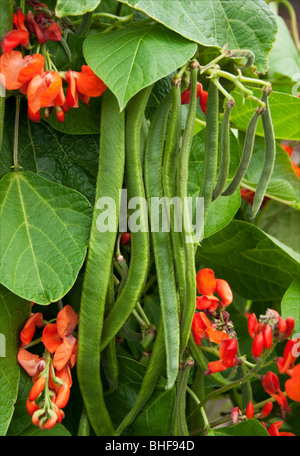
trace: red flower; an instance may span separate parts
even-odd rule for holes
[[[230,339],[230,336],[226,333],[222,331],[216,330],[207,317],[204,312],[195,313],[192,324],[192,330],[197,344],[201,346],[201,339],[208,339],[212,342],[219,344],[226,339]]]
[[[293,340],[291,339],[287,341],[283,354],[283,357],[277,358],[276,363],[277,361],[277,366],[281,374],[286,372],[289,368],[290,369],[294,362],[297,358],[299,355],[299,353],[293,353],[295,349],[295,345],[299,344],[300,339],[297,339]]]
[[[273,408],[273,403],[270,401],[269,401],[263,406],[262,411],[262,418],[264,418],[270,414]]]
[[[250,401],[247,406],[246,409],[246,415],[247,419],[252,419],[254,415],[254,407],[252,401]]]
[[[34,76],[38,75],[43,72],[44,66],[44,57],[40,54],[36,54],[30,55],[23,57],[21,52],[12,50],[1,55],[0,60],[0,72],[4,75],[5,79],[5,86],[7,90],[13,90],[20,89],[21,93],[26,93],[28,83]]]
[[[35,34],[40,44],[42,44],[48,41],[60,41],[62,33],[60,28],[58,24],[54,22],[51,18],[47,17],[46,13],[44,12],[39,13],[35,16],[32,11],[29,11],[26,17],[26,24],[29,30]]]
[[[267,375],[262,377],[264,378],[263,379],[262,384],[264,389],[270,396],[274,398],[281,407],[283,417],[284,415],[285,417],[285,413],[290,411],[290,409],[288,405],[286,397],[281,390],[279,381],[278,376],[274,373],[270,371],[268,371]]]
[[[76,327],[78,318],[71,306],[67,305],[58,314],[56,324],[49,324],[43,329],[42,341],[49,352],[54,353],[53,362],[53,367],[59,371],[62,370],[71,359],[76,349],[77,339],[71,334]]]
[[[17,14],[13,14],[13,24],[15,28],[4,35],[1,42],[1,45],[3,53],[9,52],[19,45],[26,47],[29,43],[29,32],[24,24],[25,16],[21,9],[22,8],[17,8]]]
[[[296,175],[300,178],[300,168],[292,159],[291,162],[293,168]],[[293,147],[291,146],[285,145],[281,145],[281,146],[288,154],[291,158],[291,156],[293,152]],[[298,98],[300,95],[299,93]]]
[[[279,421],[274,423],[268,428],[266,428],[270,436],[295,436],[295,434],[287,432],[279,432],[279,430],[281,426],[284,421]]]
[[[199,98],[199,102],[202,110],[206,115],[206,110],[207,102],[208,92],[203,90],[203,87],[201,83],[197,82],[197,98]],[[181,104],[189,104],[190,100],[190,97],[191,89],[189,88],[182,92],[181,97]]]
[[[216,279],[213,270],[208,268],[203,268],[197,272],[196,279],[197,285],[197,289],[201,296],[197,296],[196,301],[196,309],[201,310],[209,309],[209,312],[212,313],[220,306],[222,308],[226,307],[232,302],[233,298],[232,292],[229,285],[225,280],[221,279]],[[217,292],[221,299],[221,303],[218,297],[213,295]]]
[[[79,106],[78,101],[79,98],[88,105],[90,97],[98,97],[105,91],[106,87],[104,83],[100,78],[96,76],[89,66],[83,64],[81,71],[82,72],[78,72],[70,70],[65,73],[65,78],[69,85],[68,86],[66,98],[66,106],[71,107],[77,108]]]
[[[30,343],[34,335],[35,329],[36,327],[40,327],[44,326],[42,313],[38,312],[39,313],[32,313],[30,317],[26,322],[20,334],[21,342],[22,340],[22,345],[20,346],[24,346]]]
[[[39,109],[46,107],[60,107],[64,104],[65,98],[62,85],[62,77],[55,71],[48,71],[37,75],[31,79],[27,89],[28,107],[28,114],[31,120],[35,121],[39,121]]]
[[[219,372],[227,369],[236,365],[238,361],[237,357],[236,357],[238,345],[237,343],[237,339],[233,339],[229,338],[230,339],[223,340],[220,345],[219,352],[220,360],[211,362],[208,363],[208,370],[206,371],[206,375],[213,373]]]
[[[285,384],[285,390],[287,395],[290,399],[295,401],[300,402],[300,364],[297,364],[296,366],[291,369],[287,370],[287,374],[291,376],[291,378],[286,381]]]
[[[33,354],[22,348],[20,348],[17,355],[17,359],[19,363],[31,377],[33,377],[37,375],[41,372],[42,372],[45,367],[45,360],[37,355]]]

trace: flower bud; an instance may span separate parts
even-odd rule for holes
[[[252,345],[252,354],[254,358],[259,358],[263,351],[264,345],[264,340],[263,333],[261,332],[259,332],[254,338]]]
[[[253,418],[254,414],[254,407],[252,401],[250,401],[247,406],[246,409],[246,415],[247,419],[249,419]]]
[[[46,382],[46,377],[42,376],[38,378],[38,379],[34,384],[32,387],[28,397],[28,399],[30,402],[35,401],[44,389]]]
[[[264,329],[263,333],[264,343],[264,348],[268,349],[271,348],[273,341],[273,337],[271,325],[267,324]]]

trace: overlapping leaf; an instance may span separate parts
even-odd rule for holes
[[[87,62],[93,70],[105,83],[115,95],[119,102],[121,111],[131,97],[144,88],[173,72],[195,54],[197,48],[196,44],[169,30],[159,24],[145,25],[136,24],[113,32],[93,35],[89,36],[84,43],[83,49],[85,58]]]
[[[68,16],[69,15],[73,16],[85,14],[87,12],[93,11],[99,4],[101,0],[57,0],[55,12],[58,17]]]
[[[271,50],[277,30],[276,17],[263,0],[249,0],[245,1],[237,0],[204,0],[200,1],[194,0],[119,0],[144,12],[152,18],[191,40],[206,46],[217,46],[222,48],[227,42],[229,49],[243,48],[252,50],[256,57],[255,64],[259,72],[266,72],[268,55]]]
[[[20,172],[7,174],[0,182],[1,192],[1,256],[0,279],[1,283],[16,294],[28,300],[41,304],[47,304],[61,298],[73,285],[84,260],[89,236],[92,209],[88,202],[82,195],[75,191],[53,183],[30,172]]]

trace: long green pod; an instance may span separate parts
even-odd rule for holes
[[[185,261],[185,252],[182,234],[179,228],[181,221],[178,214],[174,209],[173,201],[176,206],[177,190],[177,177],[180,154],[181,110],[181,91],[180,80],[173,80],[172,97],[173,99],[171,113],[165,145],[163,161],[163,184],[164,194],[170,203],[170,222],[171,238],[173,250],[173,254],[176,276],[176,281],[180,299],[180,308],[184,307],[185,299],[186,274]]]
[[[192,359],[187,359],[184,368],[180,372],[178,377],[177,388],[177,395],[175,403],[174,414],[174,422],[173,435],[178,436],[188,436],[189,434],[186,418],[186,391],[188,384],[190,370],[194,363]]]
[[[190,334],[190,330],[195,310],[196,302],[196,277],[195,264],[194,243],[190,242],[192,237],[191,222],[187,205],[185,204],[188,193],[187,189],[188,185],[188,178],[189,160],[194,132],[194,125],[196,116],[197,104],[197,79],[199,68],[198,62],[194,61],[191,64],[191,94],[189,108],[181,145],[178,173],[178,187],[177,191],[181,201],[183,211],[183,222],[182,243],[184,247],[185,255],[185,276],[186,280],[185,291],[185,299],[181,311],[180,354],[181,358],[187,345]]]
[[[206,126],[206,132],[205,153],[203,171],[200,193],[200,197],[204,198],[203,202],[204,206],[204,216],[202,232],[204,233],[204,226],[212,199],[215,186],[218,159],[219,129],[219,89],[212,78],[209,85],[207,103]]]
[[[246,172],[252,157],[253,148],[255,139],[255,135],[257,126],[257,123],[262,111],[261,108],[257,108],[250,120],[247,130],[245,138],[243,150],[241,159],[237,170],[233,179],[226,189],[222,194],[224,196],[229,196],[233,194],[237,189],[239,187]]]
[[[163,154],[168,120],[168,116],[172,103],[172,96],[168,94],[157,109],[152,119],[146,143],[145,156],[145,183],[147,199],[151,221],[151,234],[159,292],[161,310],[164,327],[166,353],[167,375],[167,389],[173,386],[178,374],[179,360],[179,352],[180,334],[176,284],[173,262],[171,238],[169,228],[163,224],[168,223],[167,216],[166,203],[164,197],[162,174]],[[162,219],[162,227],[158,226]]]
[[[149,263],[150,251],[150,245],[148,227],[147,208],[141,203],[145,202],[145,193],[143,177],[143,172],[141,164],[141,129],[146,105],[153,86],[149,86],[141,91],[130,100],[126,109],[126,134],[125,173],[128,196],[128,200],[135,198],[141,206],[140,207],[141,229],[135,232],[131,229],[131,254],[128,274],[126,282],[111,311],[104,322],[101,343],[101,351],[105,348],[109,342],[118,332],[129,317],[141,295],[147,276]]]
[[[104,402],[102,381],[100,375],[100,343],[107,291],[110,278],[117,228],[117,218],[116,225],[106,232],[100,232],[97,221],[101,211],[101,197],[110,198],[115,202],[117,213],[119,204],[119,189],[122,188],[124,173],[125,149],[125,118],[124,113],[120,113],[116,97],[107,89],[103,96],[101,111],[100,148],[99,165],[96,188],[96,203],[94,208],[90,238],[80,306],[77,368],[79,384],[87,414],[92,427],[97,435],[114,435],[114,429]],[[112,162],[115,166],[112,173]],[[114,126],[111,130],[112,121]]]
[[[222,193],[225,187],[228,176],[230,161],[230,118],[233,105],[232,101],[228,100],[226,103],[225,109],[222,122],[221,133],[221,153],[219,174],[217,183],[213,193],[213,200],[217,199]]]
[[[262,171],[255,193],[252,209],[252,215],[251,213],[252,220],[256,215],[259,210],[262,203],[269,183],[273,172],[275,162],[276,154],[276,144],[274,130],[268,101],[269,97],[270,89],[266,88],[263,91],[262,100],[266,105],[266,110],[262,114],[262,120],[265,138],[265,156],[264,163]]]
[[[150,398],[153,392],[159,377],[165,365],[166,356],[165,351],[164,332],[162,318],[160,318],[155,341],[150,359],[139,393],[135,402],[129,413],[124,418],[116,430],[116,435],[121,435],[125,428],[133,422],[139,412]]]

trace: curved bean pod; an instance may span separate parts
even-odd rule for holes
[[[251,218],[254,219],[262,203],[269,183],[271,178],[274,167],[276,155],[276,146],[274,130],[268,101],[269,97],[270,89],[265,88],[263,91],[262,100],[266,105],[266,110],[262,114],[262,120],[265,137],[265,158],[263,167],[262,171],[256,190],[253,202]]]
[[[219,174],[217,183],[215,189],[213,193],[213,200],[217,199],[222,193],[225,187],[228,176],[230,160],[230,117],[233,104],[231,100],[227,100],[222,122],[221,135],[221,154]]]
[[[146,208],[142,207],[140,209],[142,230],[135,232],[131,232],[131,255],[127,280],[110,313],[104,321],[101,342],[101,351],[105,348],[109,342],[118,332],[129,317],[141,295],[146,279],[148,270],[150,251],[147,212]],[[134,198],[139,198],[145,202],[145,194],[141,161],[141,149],[140,145],[141,137],[141,128],[145,109],[152,87],[151,86],[144,89],[132,98],[128,104],[126,110],[126,130],[125,175],[129,199]]]
[[[254,143],[257,124],[259,118],[262,112],[262,111],[259,107],[255,112],[250,120],[247,130],[241,159],[237,170],[233,179],[226,189],[222,194],[224,196],[229,196],[233,194],[237,189],[240,185],[250,163],[252,155]]]
[[[175,275],[173,263],[171,237],[168,228],[165,232],[164,224],[162,227],[158,226],[156,231],[152,224],[151,236],[153,247],[159,291],[162,317],[164,328],[166,353],[167,371],[167,389],[173,386],[178,374],[179,360],[179,343],[180,339],[179,320]],[[152,119],[146,143],[145,156],[145,184],[151,222],[155,219],[159,223],[160,220],[166,221],[167,215],[164,197],[162,173],[163,156],[168,116],[172,103],[172,96],[168,94],[157,109]],[[160,199],[160,204],[154,213],[152,202],[154,198]]]
[[[122,188],[124,173],[125,143],[124,139],[125,127],[125,118],[124,113],[120,113],[117,101],[112,93],[106,90],[103,96],[101,111],[100,152],[96,191],[96,203],[94,208],[90,238],[80,306],[78,349],[77,368],[79,384],[87,414],[92,427],[97,435],[114,435],[114,429],[104,402],[102,382],[100,375],[100,343],[107,290],[110,278],[111,268],[116,238],[117,225],[115,231],[99,232],[97,228],[97,220],[99,213],[97,206],[98,198],[110,196],[115,202],[118,209],[119,189]],[[115,166],[115,171],[111,172],[112,162]],[[114,126],[113,131],[111,127],[112,121]]]

